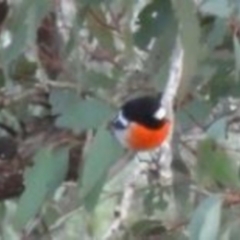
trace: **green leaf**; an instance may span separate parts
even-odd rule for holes
[[[27,40],[27,24],[26,26],[28,14],[33,4],[33,1],[27,0],[21,4],[17,5],[20,7],[16,8],[13,8],[14,12],[11,24],[10,25],[10,29],[13,36],[12,35],[12,40],[11,44],[7,48],[2,51],[1,57],[3,62],[5,66],[10,62],[15,59],[18,55],[22,53],[22,52],[25,48],[25,44]]]
[[[98,131],[94,139],[92,144],[85,157],[85,163],[82,171],[81,168],[81,177],[79,183],[80,191],[80,195],[83,200],[94,190],[98,192],[95,196],[97,199],[99,195],[99,189],[95,187],[98,186],[101,188],[102,184],[99,185],[99,181],[105,181],[109,169],[120,157],[123,153],[123,150],[110,133],[102,126]],[[86,205],[86,200],[85,203]]]
[[[52,10],[53,4],[51,1],[47,0],[44,0],[40,1],[35,1],[33,6],[31,14],[32,14],[34,18],[33,19],[34,21],[32,25],[33,29],[31,29],[35,32],[37,27],[38,27],[44,17],[48,14],[49,14],[50,10]]]
[[[13,15],[12,23],[10,29],[13,35],[12,43],[3,51],[2,55],[2,59],[6,68],[9,63],[13,60],[17,58],[20,54],[24,52],[28,46],[30,44],[34,43],[35,39],[36,30],[39,24],[42,19],[48,12],[52,3],[48,0],[38,1],[25,0],[20,4],[18,9],[14,9],[15,11]]]
[[[71,129],[75,132],[79,132],[85,129],[94,128],[98,127],[100,125],[110,117],[113,113],[112,109],[106,104],[95,99],[89,99],[83,100],[77,95],[76,91],[68,90],[62,90],[56,89],[51,91],[50,96],[50,102],[53,107],[53,114],[60,114],[57,120],[57,125],[61,127],[65,127]]]
[[[208,45],[211,50],[214,50],[215,48],[223,43],[227,32],[228,31],[228,27],[227,27],[225,19],[219,18],[217,18],[214,22],[214,23],[211,30],[208,35],[207,38]]]
[[[134,39],[137,46],[144,49],[148,46],[153,37],[157,37],[165,31],[168,27],[169,22],[172,20],[172,13],[171,4],[170,0],[160,1],[162,0],[154,0],[144,8],[143,9],[139,14],[137,23],[139,26],[138,30],[134,34]]]
[[[238,240],[240,235],[240,230],[239,225],[240,227],[239,223],[240,224],[239,220],[237,220],[232,224],[230,225],[229,230],[229,236],[230,236],[229,240]]]
[[[169,59],[171,55],[174,46],[177,33],[177,22],[173,14],[171,13],[172,18],[170,18],[165,30],[162,32],[156,40],[151,50],[148,58],[145,63],[145,70],[148,74],[149,78],[156,82],[156,83],[159,88],[159,89],[163,89],[166,83],[167,78],[169,73],[169,69],[170,63]]]
[[[206,181],[211,183],[213,181],[218,182],[226,186],[238,187],[240,185],[239,180],[238,173],[238,169],[236,164],[234,160],[229,158],[229,157],[216,143],[211,140],[207,140],[200,143],[198,149],[197,153],[198,159],[198,176],[202,182],[206,182]]]
[[[228,0],[205,0],[207,1],[203,1],[203,2],[199,7],[200,12],[204,13],[205,14],[211,15],[223,18],[228,18],[232,12],[232,10]]]
[[[239,79],[240,67],[240,45],[238,37],[235,34],[233,37],[234,51],[235,55],[235,59],[236,73],[237,79]]]
[[[232,73],[234,62],[232,59],[222,60],[217,59],[219,60],[211,61],[210,64],[211,66],[215,66],[216,71],[215,72],[215,73],[210,80],[208,87],[206,88],[207,92],[210,96],[210,100],[214,105],[220,98],[227,97],[231,96],[236,97],[240,96],[240,90],[239,92],[240,85],[240,81],[236,81],[236,80]]]
[[[238,240],[240,235],[240,230],[239,225],[240,227],[240,222],[238,218],[237,219],[233,219],[236,217],[232,217],[232,213],[229,217],[230,222],[223,233],[220,239],[221,240]],[[236,214],[233,215],[236,216]]]
[[[106,175],[104,175],[97,181],[95,185],[87,195],[86,193],[86,197],[84,199],[83,203],[87,211],[91,212],[91,211],[95,209],[96,204],[97,204],[101,193],[103,188],[106,181]],[[80,192],[81,194],[81,190],[80,188]]]
[[[116,79],[113,78],[106,75],[105,74],[92,71],[89,71],[82,75],[84,75],[82,83],[83,84],[87,87],[93,88],[97,88],[108,89],[113,87],[116,86]]]
[[[207,130],[207,133],[209,137],[211,137],[216,140],[222,140],[226,138],[227,119],[228,118],[224,117],[220,119],[219,119],[212,124],[211,125]]]
[[[221,213],[222,202],[222,198],[219,196],[214,195],[206,199],[202,202],[200,204],[194,212],[189,225],[190,239],[191,240],[217,240],[218,238],[218,234],[220,225]]]
[[[25,186],[26,188],[19,201],[17,210],[14,222],[17,229],[25,228],[23,227],[38,213],[42,205],[48,196],[51,195],[62,182],[65,179],[68,168],[68,148],[64,147],[56,149],[54,149],[47,147],[39,150],[36,154],[34,158],[34,164],[32,168],[27,169],[24,175]]]
[[[180,30],[180,34],[184,50],[184,58],[182,79],[178,92],[178,98],[181,102],[181,100],[187,92],[190,81],[195,74],[198,66],[198,62],[201,54],[202,47],[200,43],[200,29],[199,22],[197,17],[195,3],[191,0],[181,0],[183,1],[176,0],[172,0],[177,19],[179,20],[179,25],[181,26]]]
[[[177,114],[177,118],[178,118],[183,128],[188,130],[194,126],[198,125],[202,127],[204,124],[204,122],[209,115],[211,111],[211,105],[207,102],[200,99],[201,100],[197,99],[193,100],[184,106]]]

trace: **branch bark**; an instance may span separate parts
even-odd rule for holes
[[[171,184],[173,176],[171,167],[172,159],[172,150],[171,145],[172,137],[175,123],[174,114],[174,102],[181,80],[183,68],[183,64],[184,52],[181,42],[180,37],[177,37],[175,47],[172,54],[171,62],[169,72],[169,76],[161,102],[162,107],[166,110],[167,114],[167,118],[172,122],[172,126],[171,131],[168,137],[165,142],[160,148],[159,161],[160,167],[160,171],[161,183],[165,185]]]

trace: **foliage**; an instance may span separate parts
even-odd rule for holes
[[[30,0],[10,1],[2,0],[0,4],[0,141],[0,194],[1,204],[0,209],[1,239],[80,239],[102,239],[112,222],[114,213],[122,196],[126,182],[133,174],[137,163],[133,161],[126,162],[124,170],[120,165],[125,153],[108,130],[108,123],[114,116],[118,107],[126,98],[143,93],[154,94],[164,87],[167,80],[170,56],[179,28],[185,54],[182,80],[176,102],[176,144],[174,140],[173,186],[164,187],[159,184],[142,184],[140,178],[129,213],[119,239],[212,240],[222,240],[239,239],[240,182],[239,177],[239,159],[240,143],[239,138],[240,74],[240,6],[237,0],[115,0],[67,1]],[[117,172],[112,176],[112,169],[117,166]]]

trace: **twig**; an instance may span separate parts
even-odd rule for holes
[[[178,88],[180,84],[183,67],[183,61],[184,53],[181,42],[179,36],[176,41],[176,44],[172,55],[171,64],[169,72],[169,76],[162,99],[161,100],[162,106],[166,108],[166,110],[173,111],[173,104]]]
[[[75,84],[70,82],[64,81],[66,82],[62,81],[54,81],[45,79],[43,83],[40,83],[36,84],[36,87],[50,87],[71,89],[75,89],[77,88],[77,84]]]
[[[107,30],[116,31],[116,32],[120,32],[120,30],[116,28],[117,27],[111,24],[109,24],[102,19],[101,18],[92,8],[89,8],[88,11],[89,13],[92,17],[96,23],[100,25]]]
[[[102,239],[105,240],[115,239],[114,237],[119,233],[125,222],[128,216],[133,202],[133,198],[136,191],[136,181],[142,177],[142,173],[144,172],[142,166],[143,166],[143,163],[142,163],[138,165],[140,166],[141,164],[141,167],[138,167],[132,177],[128,182],[125,187],[123,192],[123,196],[120,204],[115,212],[114,217],[115,217],[112,223]]]

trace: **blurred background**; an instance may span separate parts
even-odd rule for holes
[[[124,169],[119,168],[111,178],[107,177],[109,171],[126,153],[113,138],[106,127],[124,100],[143,94],[153,94],[164,89],[168,76],[171,54],[177,35],[180,34],[184,51],[183,74],[174,107],[176,118],[173,146],[173,166],[174,180],[172,186],[164,186],[139,179],[136,183],[132,206],[120,230],[107,239],[148,240],[240,240],[240,181],[239,177],[240,137],[240,2],[236,0],[42,0],[0,0],[0,239],[7,240],[48,240],[103,239],[110,226],[117,218],[115,210],[121,200],[126,182],[136,168],[137,161],[129,161]]]

